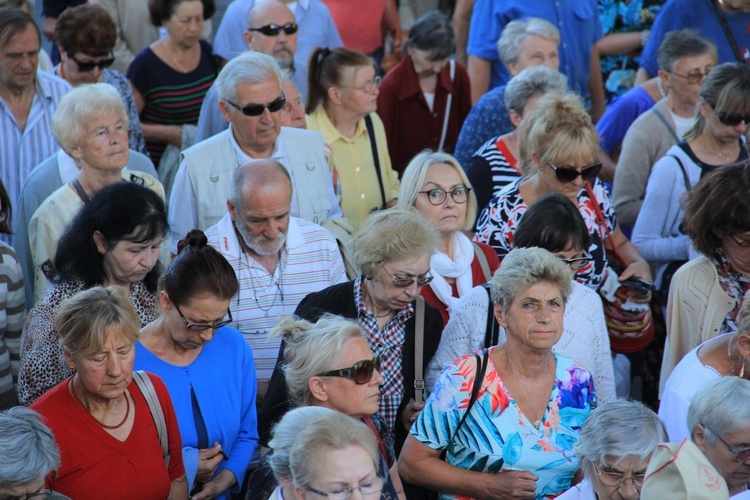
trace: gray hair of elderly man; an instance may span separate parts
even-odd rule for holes
[[[506,87],[504,94],[504,101],[506,109],[515,111],[519,116],[523,116],[523,110],[528,100],[535,96],[555,92],[563,95],[567,90],[567,79],[560,72],[545,66],[533,66],[526,68],[510,80]]]
[[[623,400],[615,400],[601,406],[594,410],[583,425],[580,438],[574,447],[574,452],[579,458],[586,477],[594,474],[593,465],[603,466],[605,457],[613,458],[615,462],[607,465],[614,466],[630,456],[637,456],[641,462],[649,457],[660,443],[668,440],[666,431],[657,414],[640,402]]]
[[[520,51],[520,43],[525,37],[534,35],[542,37],[552,41],[558,46],[561,41],[560,31],[550,22],[540,18],[530,17],[509,22],[503,30],[497,44],[497,48],[500,59],[506,66],[517,61]]]
[[[702,423],[707,443],[712,446],[716,444],[719,436],[740,432],[750,427],[750,381],[734,376],[725,376],[706,384],[694,397],[689,407],[687,418],[688,428],[692,435],[698,425]]]
[[[16,407],[0,413],[0,471],[0,488],[9,488],[24,485],[41,479],[60,466],[60,455],[53,434],[40,420],[39,414],[34,411],[24,407]]]
[[[273,57],[254,51],[247,51],[229,61],[222,70],[214,83],[218,90],[219,98],[234,102],[238,99],[236,89],[238,84],[245,83],[257,84],[270,80],[276,80],[281,91],[282,77],[278,64]]]
[[[490,282],[490,291],[493,302],[503,307],[503,311],[507,312],[514,298],[524,290],[540,282],[547,282],[559,288],[563,302],[566,303],[572,289],[570,270],[563,262],[548,251],[537,247],[529,248],[516,248],[510,251],[502,261],[501,265],[495,273]]]
[[[236,169],[233,175],[233,181],[230,194],[230,200],[235,207],[243,207],[243,192],[245,192],[248,184],[253,188],[256,186],[267,186],[280,180],[286,179],[290,189],[290,195],[293,191],[293,186],[290,174],[284,166],[275,160],[269,159],[253,159],[245,162]]]
[[[52,129],[58,143],[66,153],[70,153],[72,149],[80,145],[86,135],[86,127],[92,119],[113,112],[119,116],[123,123],[124,131],[128,130],[129,122],[127,111],[121,96],[112,85],[105,83],[97,83],[88,85],[82,85],[71,90],[62,97],[51,120]]]
[[[292,475],[289,460],[290,450],[298,438],[301,431],[306,428],[310,421],[320,416],[333,411],[327,408],[318,406],[306,406],[290,410],[285,414],[272,430],[272,438],[267,445],[274,451],[269,457],[269,464],[277,480],[292,480]]]

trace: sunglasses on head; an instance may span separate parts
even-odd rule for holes
[[[718,117],[720,122],[724,125],[733,127],[738,125],[743,121],[746,125],[750,124],[750,115],[731,114],[723,112],[716,112],[717,117]]]
[[[71,55],[70,58],[77,64],[79,72],[88,72],[92,71],[96,68],[104,69],[110,67],[115,61],[114,55],[110,53],[110,58],[98,61],[82,62],[77,59]]]
[[[380,371],[381,363],[379,356],[375,356],[372,360],[363,360],[356,363],[351,367],[337,370],[334,370],[318,374],[317,376],[330,376],[348,378],[353,379],[356,384],[361,385],[369,383],[373,375],[375,370]]]
[[[602,163],[598,162],[588,166],[583,167],[580,171],[573,167],[569,167],[557,166],[550,162],[546,162],[555,172],[557,180],[563,183],[568,183],[574,181],[579,175],[585,181],[593,180],[598,174],[602,167]]]
[[[243,113],[244,115],[253,117],[256,116],[260,116],[266,108],[272,113],[282,110],[286,104],[286,99],[283,93],[280,97],[267,104],[252,104],[242,107],[228,100],[224,101]]]
[[[296,33],[298,29],[298,25],[295,23],[288,23],[283,25],[271,24],[260,27],[248,28],[248,31],[256,31],[261,33],[267,36],[278,36],[282,29],[286,35],[290,35]]]

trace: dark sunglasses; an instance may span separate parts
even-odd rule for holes
[[[371,360],[363,360],[356,363],[351,367],[337,370],[334,370],[318,374],[317,376],[328,376],[341,377],[353,379],[356,384],[361,385],[369,383],[373,375],[375,370],[380,371],[381,367],[380,356],[376,356]]]
[[[286,104],[286,99],[283,93],[280,97],[267,104],[253,104],[242,107],[228,100],[224,100],[236,109],[241,111],[244,115],[253,117],[256,116],[260,116],[266,108],[272,113],[282,110]]]
[[[579,175],[585,181],[593,180],[598,174],[602,168],[602,163],[596,163],[592,165],[584,167],[579,171],[579,170],[573,167],[567,167],[557,166],[548,161],[548,164],[555,172],[557,180],[563,183],[568,183],[574,181]]]
[[[260,27],[254,28],[248,28],[248,31],[256,31],[261,33],[267,36],[278,36],[282,29],[286,35],[290,35],[296,33],[298,29],[298,25],[295,23],[288,23],[281,26],[276,24],[271,24]]]
[[[208,329],[215,330],[227,325],[233,321],[232,315],[230,309],[227,310],[227,314],[228,318],[224,320],[211,324],[190,323],[187,319],[183,314],[176,303],[175,307],[186,327],[190,331],[204,331]]]
[[[724,125],[733,127],[738,125],[743,121],[746,125],[750,125],[750,115],[745,115],[731,114],[723,112],[715,112],[720,122]]]
[[[69,57],[77,64],[79,72],[88,72],[92,71],[96,68],[104,69],[110,67],[115,62],[115,58],[111,52],[110,54],[110,58],[99,61],[86,62],[82,62],[78,60],[72,55]]]

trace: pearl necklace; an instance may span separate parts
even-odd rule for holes
[[[74,377],[69,380],[68,385],[71,391],[74,398],[78,403],[91,417],[97,423],[104,428],[113,430],[122,427],[128,419],[130,412],[130,404],[129,399],[126,394],[124,394],[126,402],[126,413],[123,419],[119,424],[113,425],[109,425],[105,424],[97,419],[92,413],[89,408],[78,396],[74,386],[73,381],[75,377]]]

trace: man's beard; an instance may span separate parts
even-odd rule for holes
[[[286,239],[286,233],[281,233],[275,238],[271,240],[263,236],[253,236],[240,224],[235,223],[235,228],[246,246],[252,251],[258,255],[263,256],[269,256],[277,253],[284,247]],[[269,247],[269,243],[274,246]]]
[[[290,77],[294,75],[295,70],[294,65],[294,56],[292,52],[285,48],[281,48],[272,54],[274,58],[277,62],[280,68],[283,72],[287,73]]]

